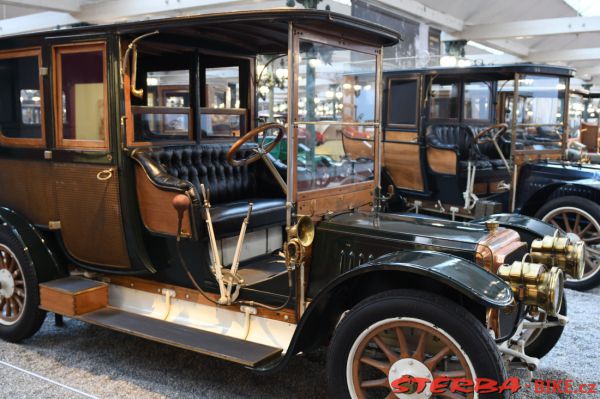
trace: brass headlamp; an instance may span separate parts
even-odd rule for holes
[[[585,264],[584,245],[583,241],[575,241],[568,237],[546,236],[542,239],[534,240],[531,245],[531,258],[533,262],[547,265],[551,267],[556,266],[575,279],[580,279],[583,277]]]
[[[311,218],[308,216],[300,216],[296,224],[288,229],[288,240],[285,247],[285,252],[287,260],[297,264],[302,262],[306,254],[307,249],[311,246],[315,235],[315,228]]]
[[[507,282],[508,282],[517,300],[527,305],[537,306],[545,310],[548,315],[555,316],[559,310],[562,303],[564,276],[562,270],[556,267],[552,267],[549,272],[543,264],[516,261],[511,265],[506,264],[499,267],[497,274]]]

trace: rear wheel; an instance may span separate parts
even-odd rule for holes
[[[36,333],[43,323],[46,312],[39,309],[39,290],[36,272],[19,240],[12,233],[0,229],[0,338],[13,343],[29,337]]]
[[[447,389],[441,394],[430,394],[428,385],[419,395],[416,384],[405,383],[399,384],[401,378],[407,376],[431,380],[437,377],[463,378],[471,380],[478,378],[489,378],[502,383],[506,377],[505,369],[494,342],[482,323],[464,308],[444,298],[433,294],[412,290],[396,290],[369,298],[358,305],[340,322],[328,350],[327,368],[330,397],[339,398],[392,398],[403,397],[426,398],[471,398],[472,394],[453,392]],[[505,398],[504,394],[480,394],[479,398]],[[404,395],[392,392],[399,387],[406,390]]]
[[[535,217],[553,225],[569,234],[574,234],[583,240],[586,245],[586,263],[583,278],[579,280],[567,279],[565,285],[568,288],[584,291],[600,285],[600,206],[592,201],[585,198],[573,196],[555,198],[545,205],[536,213]]]

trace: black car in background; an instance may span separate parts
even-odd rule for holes
[[[586,267],[583,280],[568,280],[567,286],[582,290],[600,285],[600,166],[580,161],[575,162],[567,160],[569,81],[575,71],[570,69],[545,65],[515,64],[511,65],[402,70],[384,73],[384,123],[383,146],[384,182],[393,186],[398,201],[392,209],[433,213],[451,218],[477,219],[504,212],[513,212],[538,218],[559,228],[572,237],[579,236],[586,244]]]

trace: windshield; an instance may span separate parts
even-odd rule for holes
[[[517,105],[514,107],[514,81],[500,82],[499,89],[501,96],[505,122],[513,129],[513,120],[516,120],[515,133],[515,151],[561,150],[562,146],[565,115],[564,104],[566,85],[566,78],[551,76],[524,75],[519,78],[518,87]]]
[[[305,176],[313,176],[299,183],[299,191],[356,183],[373,179],[374,157],[373,141],[375,114],[375,94],[376,56],[319,43],[300,41],[300,49],[298,87],[298,134],[299,138],[298,167],[305,169]]]

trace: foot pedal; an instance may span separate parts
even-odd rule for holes
[[[104,308],[108,306],[108,285],[105,283],[80,277],[72,276],[40,284],[40,308],[58,314],[72,317],[81,315]]]

